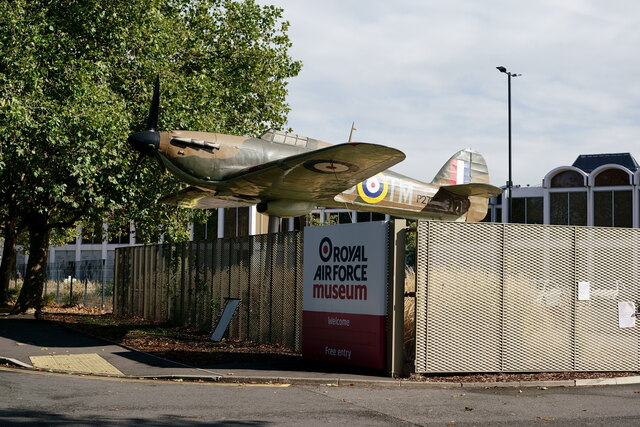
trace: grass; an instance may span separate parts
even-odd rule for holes
[[[416,277],[414,269],[408,267],[405,271],[405,292],[413,292],[415,296],[408,296],[404,298],[404,345],[405,359],[411,361],[415,359],[416,340],[415,331],[415,305]]]

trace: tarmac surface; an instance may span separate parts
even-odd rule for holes
[[[0,363],[5,363],[30,369],[81,374],[153,379],[175,379],[236,382],[319,384],[332,384],[365,382],[397,385],[399,381],[384,376],[366,375],[343,372],[338,366],[334,372],[323,365],[317,365],[318,370],[313,370],[313,363],[293,363],[287,366],[282,366],[270,361],[241,364],[224,364],[205,369],[190,366],[168,360],[76,331],[58,323],[36,319],[34,315],[0,315]]]
[[[29,369],[87,375],[153,379],[173,379],[248,383],[282,383],[304,385],[352,385],[453,388],[460,387],[521,387],[601,385],[640,384],[640,376],[558,381],[531,381],[507,383],[442,383],[401,380],[382,376],[376,372],[354,372],[353,368],[347,368],[304,361],[289,363],[285,366],[268,360],[241,364],[223,364],[202,369],[167,360],[124,346],[78,332],[58,323],[36,319],[34,315],[12,315],[0,314],[0,362]]]

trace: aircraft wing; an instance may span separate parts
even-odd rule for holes
[[[291,199],[313,201],[325,199],[332,199],[335,195],[348,189],[368,178],[404,160],[405,154],[396,149],[381,145],[365,143],[344,143],[280,159],[240,171],[233,177],[227,180],[218,182],[216,187],[221,195],[241,195],[248,198],[253,197],[263,200]]]
[[[207,191],[194,187],[188,187],[173,194],[166,196],[159,200],[160,202],[179,206],[184,208],[199,209],[228,208],[253,206],[255,202],[243,200],[235,198],[221,198],[215,197],[211,191]]]

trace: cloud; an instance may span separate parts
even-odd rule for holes
[[[640,2],[615,0],[605,3],[593,0],[514,2],[505,0],[440,2],[401,0],[394,2],[260,0],[284,8],[285,19],[291,21],[292,57],[303,60],[303,72],[289,83],[290,126],[298,133],[333,142],[346,141],[352,121],[356,121],[355,139],[394,146],[406,152],[408,158],[393,170],[428,181],[455,150],[468,146],[483,152],[489,164],[493,183],[501,186],[507,178],[507,78],[494,67],[501,65],[524,76],[512,79],[513,158],[515,184],[538,184],[547,171],[570,163],[581,153],[634,152],[640,132],[640,62],[636,53],[640,40]]]

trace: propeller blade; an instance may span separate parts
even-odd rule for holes
[[[161,173],[165,173],[165,167],[158,151],[160,144],[160,133],[156,130],[158,122],[160,97],[160,90],[159,75],[156,78],[152,100],[147,121],[147,130],[130,134],[126,141],[136,150],[140,152],[126,186],[131,184],[139,167],[143,161],[145,156],[153,156],[161,168]]]
[[[161,174],[164,174],[166,170],[165,166],[160,155],[156,149],[155,148],[150,151],[153,153],[153,156],[157,162],[160,168]]]
[[[156,77],[152,101],[147,122],[147,130],[155,131],[157,127],[158,121],[159,111],[160,93],[160,89],[159,76]]]
[[[144,159],[145,155],[145,154],[141,152],[137,159],[135,164],[128,181],[127,183],[127,187],[130,185],[133,179],[138,168]]]

